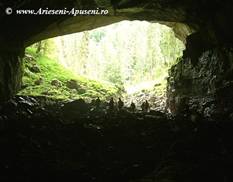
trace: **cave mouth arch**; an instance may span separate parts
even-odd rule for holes
[[[91,30],[57,37],[38,42],[29,47],[35,50],[36,54],[40,52],[50,58],[55,60],[63,66],[74,73],[96,81],[109,82],[124,92],[124,97],[129,105],[130,101],[135,100],[141,105],[142,100],[150,100],[153,96],[158,95],[158,99],[151,102],[158,102],[157,100],[163,101],[163,108],[165,107],[166,79],[168,75],[168,69],[177,62],[179,57],[182,57],[185,46],[176,36],[171,27],[157,23],[153,23],[145,21],[121,21],[121,22]],[[67,86],[64,80],[58,79],[56,75],[49,77],[42,73],[38,70],[40,76],[36,75],[33,81],[27,78],[29,73],[29,76],[34,69],[39,69],[42,65],[42,72],[44,64],[33,67],[33,65],[28,65],[26,76],[23,77],[24,85],[23,90],[18,94],[40,95],[55,96],[56,94],[53,87],[51,90],[47,88],[62,85]],[[70,94],[69,98],[76,98],[75,92]],[[85,93],[80,93],[85,97],[86,93],[85,89],[79,88]],[[102,98],[102,94],[97,94],[96,97],[99,96]],[[42,88],[45,81],[47,86]],[[150,94],[155,90],[156,94]],[[148,93],[151,95],[147,98]]]
[[[232,16],[233,10],[232,1],[188,0],[157,0],[153,1],[143,0],[111,0],[111,2],[119,2],[118,16],[94,17],[76,17],[72,18],[39,16],[7,16],[3,13],[0,14],[1,25],[0,34],[0,101],[9,101],[4,108],[0,105],[1,152],[4,159],[0,162],[4,173],[0,178],[5,179],[30,179],[34,180],[38,178],[52,179],[57,178],[61,179],[74,178],[80,181],[197,181],[233,181],[232,172],[233,161],[232,154],[233,141],[231,140],[233,127],[232,123],[233,119],[233,36],[232,31],[233,25]],[[44,106],[37,108],[37,103],[30,97],[12,98],[20,87],[21,73],[21,56],[24,52],[24,48],[33,43],[53,37],[92,29],[126,19],[135,20],[162,21],[173,29],[177,37],[184,42],[187,36],[186,53],[183,59],[170,70],[170,88],[166,88],[170,95],[168,105],[174,117],[168,117],[157,112],[133,117],[129,115],[110,115],[111,118],[99,115],[83,118],[74,106],[72,102],[65,104],[66,108],[57,110],[61,106],[44,108]],[[22,9],[30,7],[50,6],[55,7],[73,6],[80,7],[95,7],[97,2],[110,2],[110,0],[64,0],[56,1],[8,0],[0,3],[0,9],[4,11],[5,7],[17,6]],[[29,54],[26,49],[26,60],[35,62],[37,57]],[[184,24],[195,27],[196,33],[187,37],[190,27]],[[82,92],[82,90],[72,81],[67,83],[72,87]],[[50,62],[46,59],[42,60],[46,70]],[[62,83],[52,80],[55,87]],[[41,71],[36,66],[32,68],[37,72]],[[42,79],[35,77],[38,85]],[[66,118],[59,118],[63,113]],[[61,71],[57,71],[58,75],[62,75]],[[59,89],[53,89],[54,94]],[[28,71],[29,76],[34,77]],[[12,171],[16,171],[13,176]]]

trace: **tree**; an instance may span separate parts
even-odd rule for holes
[[[124,21],[119,23],[89,31],[64,36],[52,39],[55,46],[53,49],[56,52],[59,62],[78,74],[86,76],[93,79],[108,81],[120,85],[120,84],[125,86],[137,84],[144,81],[153,80],[160,80],[165,77],[170,66],[176,62],[177,57],[181,56],[184,46],[182,42],[176,38],[171,28],[154,23],[142,22],[130,22]],[[51,40],[45,40],[36,44],[38,51],[50,52],[52,48]]]

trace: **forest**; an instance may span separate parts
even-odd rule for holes
[[[178,62],[183,53],[185,47],[182,41],[176,38],[172,29],[164,25],[157,23],[151,23],[144,21],[122,21],[122,22],[88,31],[66,35],[45,40],[36,43],[28,47],[29,54],[33,52],[33,54],[43,56],[50,60],[61,68],[77,76],[85,78],[88,83],[88,80],[97,82],[101,85],[108,85],[106,89],[111,88],[108,97],[117,93],[123,94],[127,99],[130,94],[132,100],[132,94],[136,95],[146,90],[151,95],[158,94],[165,96],[166,80],[168,73],[168,69],[174,64]],[[86,86],[81,89],[85,92],[90,89],[93,94],[85,94],[65,89],[62,89],[59,95],[66,94],[65,98],[94,97],[99,96],[104,99],[105,93],[99,94],[98,88],[90,88]],[[28,83],[24,89],[19,94],[29,94],[33,92],[40,95],[46,93],[45,86],[34,92],[36,88]],[[31,77],[26,74],[26,79],[24,76],[24,82],[31,82]],[[46,76],[42,75],[36,79],[46,80]],[[59,78],[55,74],[54,79],[50,78],[49,82],[56,78],[60,82]],[[55,96],[57,91],[46,95]],[[44,85],[42,81],[37,87]],[[46,87],[48,93],[48,84]],[[52,69],[46,72],[51,72]],[[40,63],[41,61],[36,62]]]

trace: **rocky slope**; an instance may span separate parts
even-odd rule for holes
[[[168,83],[167,93],[168,97],[167,103],[169,108],[171,112],[176,113],[181,112],[186,109],[190,111],[194,110],[199,113],[210,116],[219,113],[225,114],[227,118],[233,111],[232,108],[232,96],[231,91],[232,85],[233,55],[232,48],[216,48],[204,51],[194,64],[190,57],[183,58],[178,64],[172,67],[169,74]]]
[[[113,84],[109,84],[89,79],[76,74],[67,69],[61,65],[56,61],[44,55],[37,53],[35,49],[30,47],[26,49],[26,54],[23,60],[23,76],[22,89],[18,93],[18,95],[44,96],[56,99],[70,100],[75,99],[82,98],[90,101],[98,97],[102,99],[106,99],[115,96],[117,96],[120,92]]]

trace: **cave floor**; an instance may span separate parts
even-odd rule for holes
[[[28,181],[69,180],[73,179],[83,182],[102,182],[106,181],[121,182],[127,181],[132,182],[152,182],[177,181],[181,182],[198,181],[232,181],[233,157],[233,122],[226,120],[219,121],[200,119],[200,121],[194,123],[189,120],[189,117],[177,116],[172,118],[160,112],[140,113],[131,113],[126,111],[122,111],[115,113],[107,113],[100,110],[93,110],[84,114],[75,110],[75,103],[72,107],[64,108],[66,104],[57,102],[49,105],[39,103],[36,99],[28,97],[24,98],[18,97],[7,103],[1,105],[0,109],[1,113],[0,118],[0,145],[1,147],[0,154],[1,181]]]

